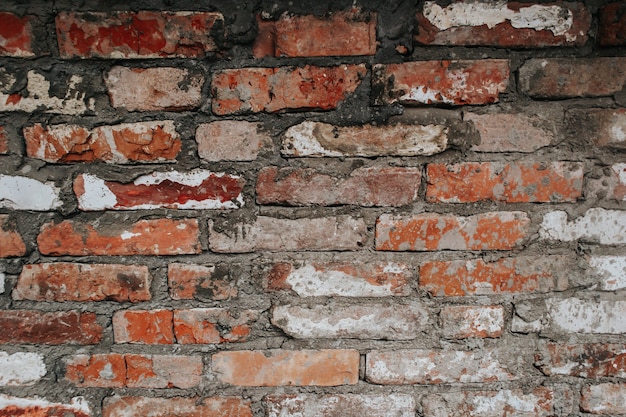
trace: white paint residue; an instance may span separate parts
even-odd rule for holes
[[[114,208],[117,203],[117,198],[106,185],[105,181],[93,175],[87,174],[82,174],[84,185],[84,193],[77,196],[80,209],[87,211],[96,211]]]
[[[46,211],[52,210],[62,206],[62,202],[59,197],[60,190],[51,182],[43,183],[33,179],[25,177],[2,175],[0,173],[0,207],[21,210]]]
[[[572,11],[556,5],[533,5],[529,7],[521,7],[518,11],[508,8],[506,1],[490,2],[457,2],[443,8],[433,1],[427,1],[423,10],[424,15],[434,26],[443,31],[454,27],[467,26],[480,26],[485,25],[490,29],[499,24],[509,21],[514,28],[528,28],[536,30],[549,30],[556,36],[567,35],[573,24],[573,16]]]
[[[216,173],[206,170],[197,169],[189,172],[180,172],[176,171],[162,172],[154,172],[151,174],[139,177],[134,182],[135,185],[155,185],[167,180],[189,186],[198,186],[212,175],[220,178],[225,176],[225,173]],[[229,175],[229,177],[239,179],[239,176],[233,176]]]
[[[454,104],[454,100],[447,97],[443,95],[441,91],[432,90],[425,86],[417,86],[411,88],[408,93],[403,95],[398,99],[401,101],[411,101],[424,104],[437,103],[441,103]]]
[[[341,152],[325,149],[315,138],[315,130],[318,124],[310,121],[306,121],[298,125],[294,126],[287,129],[283,143],[283,148],[281,152],[286,155],[301,156],[321,155],[333,157],[343,156]]]
[[[532,413],[535,409],[535,405],[538,399],[532,394],[520,396],[516,395],[508,390],[499,391],[495,396],[474,396],[471,400],[474,406],[473,409],[475,415],[481,415],[491,413],[495,411],[511,408],[516,413]]]
[[[113,127],[104,127],[99,129],[99,132],[105,140],[110,150],[112,156],[111,161],[113,163],[127,163],[128,161],[127,157],[123,154],[117,150],[117,145],[114,138],[113,134],[113,130],[117,128],[122,125],[120,125]]]
[[[546,302],[552,322],[562,330],[574,333],[603,334],[619,334],[626,333],[626,320],[624,320],[622,312],[626,310],[626,301],[594,300],[584,300],[576,298],[568,298],[563,300],[551,299],[546,300]]]
[[[619,181],[621,185],[626,185],[626,163],[617,163],[619,164],[614,164],[612,167],[613,171],[617,174]]]
[[[71,408],[74,412],[90,415],[91,411],[89,405],[84,397],[75,397],[71,399],[71,403],[69,404],[54,403],[42,398],[25,398],[9,396],[4,394],[0,394],[0,409],[5,409],[10,407],[27,408],[39,407],[43,408],[60,407]]]
[[[5,274],[1,272],[0,273],[0,294],[4,293],[5,289]]]
[[[612,138],[611,142],[613,143],[618,142],[622,142],[626,141],[626,131],[624,130],[624,126],[619,125],[615,124],[616,125],[611,126],[610,130],[611,138]]]
[[[589,265],[593,268],[595,273],[601,277],[601,289],[608,291],[613,291],[626,288],[626,256],[597,256],[589,259]]]
[[[626,243],[626,211],[611,210],[607,210],[600,208],[592,208],[587,211],[584,216],[579,217],[571,222],[567,222],[567,213],[563,211],[556,211],[547,213],[543,219],[540,230],[540,236],[544,239],[548,239],[566,241],[571,241],[581,239],[602,244],[621,244]]]
[[[134,233],[127,231],[126,231],[119,235],[122,240],[127,240],[132,238],[136,236],[140,236],[142,234],[140,233]]]
[[[47,373],[46,368],[41,355],[36,353],[20,352],[9,354],[5,352],[0,352],[0,386],[20,386],[31,385],[42,378]]]

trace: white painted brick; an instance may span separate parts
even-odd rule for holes
[[[16,414],[11,414],[16,416],[37,415],[45,416],[52,415],[69,415],[69,413],[74,413],[81,416],[88,416],[91,414],[89,405],[84,397],[76,397],[72,398],[70,404],[55,403],[42,398],[23,398],[0,394],[0,410],[12,409],[16,409]],[[26,410],[26,414],[22,414],[21,410]]]
[[[37,353],[21,352],[10,354],[6,352],[0,352],[0,386],[17,386],[32,385],[46,375],[46,369],[42,355]]]
[[[584,387],[581,391],[581,410],[597,415],[620,416],[626,415],[626,383],[603,383],[605,384],[589,385]]]
[[[266,397],[264,402],[268,405],[267,410],[267,417],[317,417],[364,416],[415,417],[416,402],[412,395],[391,393],[393,394],[368,395],[346,394],[321,396],[309,394],[283,395]]]
[[[51,182],[43,183],[34,179],[18,176],[0,175],[0,207],[21,210],[46,211],[52,210],[61,207],[62,203],[59,197],[60,190]]]
[[[589,259],[589,264],[593,273],[598,275],[599,279],[600,289],[608,291],[613,291],[626,288],[626,256],[594,256]]]
[[[550,212],[545,215],[539,232],[541,237],[544,239],[567,241],[581,240],[595,243],[606,244],[622,244],[626,243],[626,211],[612,210],[608,210],[600,208],[591,208],[583,215],[569,222],[567,213],[563,211],[556,211]]]

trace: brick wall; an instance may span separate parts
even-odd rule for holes
[[[185,416],[256,417],[301,416],[551,416],[626,415],[626,3],[619,1],[519,2],[347,1],[182,1],[132,2],[5,0],[0,11],[0,416]]]

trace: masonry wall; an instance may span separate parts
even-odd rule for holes
[[[605,1],[520,3],[372,1],[183,1],[129,2],[4,0],[0,14],[0,416],[195,416],[551,416],[626,415],[626,3]]]

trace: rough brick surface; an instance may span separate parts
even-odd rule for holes
[[[599,11],[599,40],[600,44],[606,46],[626,45],[626,5],[621,2],[612,2],[601,7]]]
[[[373,99],[378,104],[389,104],[397,102],[410,105],[437,104],[457,105],[470,104],[484,104],[498,102],[500,94],[507,89],[510,71],[508,61],[504,60],[487,59],[478,61],[467,60],[463,61],[429,61],[409,62],[397,64],[378,65],[374,67],[373,87],[382,92]]]
[[[45,254],[57,256],[62,255],[78,256],[89,255],[170,255],[198,253],[200,251],[198,223],[196,219],[171,220],[167,219],[141,220],[134,224],[116,225],[112,230],[101,226],[97,228],[87,223],[75,221],[66,221],[56,224],[50,223],[43,225],[37,240],[40,251]]]
[[[338,216],[336,217],[301,219],[293,220],[268,217],[259,217],[251,224],[243,224],[235,225],[235,230],[221,232],[216,229],[213,222],[209,221],[209,247],[212,251],[222,253],[240,253],[260,251],[333,250],[356,250],[361,246],[366,237],[366,227],[364,221],[350,216]]]
[[[53,417],[69,415],[76,417],[89,417],[92,415],[90,406],[84,397],[73,397],[69,403],[54,402],[43,398],[33,397],[23,398],[0,394],[0,412],[8,416],[33,417]]]
[[[379,217],[376,224],[376,249],[386,251],[420,251],[451,250],[509,250],[520,244],[528,234],[530,220],[525,212],[491,212],[467,217],[461,217],[428,213],[407,217],[384,214]]]
[[[583,388],[581,392],[581,410],[592,414],[607,415],[622,415],[626,414],[626,383],[603,383],[605,384],[590,385]]]
[[[10,216],[5,214],[0,214],[0,258],[23,256],[26,252],[26,248],[24,240],[18,231],[15,222],[12,222]]]
[[[33,16],[25,16],[21,17],[12,13],[4,12],[0,12],[0,56],[19,57],[19,58],[30,57],[35,55],[33,48],[34,39],[33,26],[37,21]]]
[[[600,289],[608,291],[613,291],[626,288],[626,256],[593,256],[589,258],[590,272],[597,276]]]
[[[589,343],[574,345],[570,344],[566,345],[559,343],[548,343],[536,357],[536,365],[546,376],[563,375],[586,378],[614,377],[621,378],[626,378],[626,344]]]
[[[173,344],[175,340],[174,336],[173,321],[173,312],[169,310],[162,309],[158,310],[136,310],[118,311],[114,313],[112,321],[115,343],[161,344]]]
[[[9,139],[6,131],[4,127],[0,125],[0,155],[5,155],[9,153]]]
[[[116,396],[105,398],[103,405],[103,417],[126,417],[130,415],[137,416],[166,417],[174,415],[184,417],[252,417],[251,405],[249,401],[234,397],[183,398],[183,397],[164,398],[142,397],[123,397]]]
[[[60,54],[62,58],[161,58],[185,57],[200,58],[218,49],[211,33],[214,28],[223,28],[223,17],[220,13],[197,12],[163,12],[141,11],[134,12],[99,13],[95,12],[60,12],[56,18],[56,27]]]
[[[346,416],[378,416],[411,417],[415,416],[416,402],[412,395],[400,394],[370,395],[346,394],[321,396],[309,394],[299,394],[295,395],[278,395],[265,397],[264,402],[267,406],[267,417],[292,416],[312,417],[321,416],[333,417]]]
[[[228,384],[240,386],[328,386],[351,385],[358,383],[359,353],[355,350],[299,350],[295,351],[277,350],[270,351],[232,351],[215,353],[212,357],[212,371],[220,381]]]
[[[582,45],[586,42],[592,16],[582,3],[571,3],[559,2],[539,5],[530,3],[508,2],[499,2],[485,3],[462,0],[443,6],[434,1],[425,2],[422,11],[417,14],[418,32],[415,38],[417,42],[429,45],[481,45],[507,47],[540,47],[566,45]]]
[[[567,112],[569,119],[574,123],[578,122],[578,126],[586,132],[587,136],[592,143],[600,147],[605,147],[619,149],[626,149],[626,108],[619,108],[617,109],[590,109],[580,110],[574,109]]]
[[[237,316],[233,316],[229,311],[221,308],[200,308],[198,309],[174,310],[173,321],[175,338],[178,344],[214,344],[230,342],[242,342],[247,340],[251,332],[251,326],[253,322],[257,320],[259,316],[258,312],[250,310],[239,310]]]
[[[17,210],[50,211],[62,206],[62,202],[60,198],[60,189],[51,182],[43,182],[31,178],[20,176],[12,176],[0,174],[0,208],[9,208]]]
[[[115,388],[124,387],[126,382],[126,364],[124,355],[112,353],[113,354],[79,355],[69,357],[64,359],[65,365],[65,379],[69,381],[73,384],[80,387],[102,387]]]
[[[320,205],[325,206],[343,204],[348,204],[364,206],[401,206],[409,204],[417,199],[421,181],[421,168],[399,167],[379,167],[361,168],[354,170],[346,177],[337,177],[321,173],[311,169],[299,169],[271,167],[265,167],[259,173],[256,184],[257,203],[262,204],[278,204],[299,206]]]
[[[12,294],[13,300],[58,301],[96,301],[109,300],[121,302],[134,302],[147,301],[151,299],[150,288],[152,278],[146,266],[123,265],[113,264],[85,264],[60,262],[25,265],[22,270]]]
[[[362,65],[344,65],[337,67],[325,67],[307,66],[293,69],[281,68],[247,68],[223,70],[213,75],[212,84],[213,101],[212,108],[215,114],[222,115],[240,113],[275,112],[287,109],[310,109],[329,110],[334,109],[359,86],[361,77],[365,75],[367,69]]]
[[[600,208],[591,208],[583,215],[569,221],[567,213],[563,211],[556,211],[550,212],[544,215],[540,230],[540,236],[544,239],[563,241],[572,241],[579,240],[604,244],[621,244],[626,243],[626,211],[612,210],[608,210]]]
[[[0,351],[0,386],[26,386],[33,385],[46,375],[47,371],[42,354],[31,352],[17,352],[10,354],[6,352]]]
[[[536,293],[543,293],[553,291],[562,291],[568,288],[568,281],[567,266],[572,263],[568,258],[561,256],[546,256],[544,257],[530,257],[506,258],[491,262],[486,262],[482,260],[430,261],[424,262],[419,269],[419,285],[426,290],[433,296],[461,296]]]
[[[457,164],[427,164],[427,181],[426,200],[432,202],[459,203],[468,203],[486,200],[501,201],[509,203],[532,202],[572,202],[581,197],[583,182],[583,165],[579,163],[559,162],[553,162],[549,164],[537,163],[525,163],[468,162]]]
[[[555,98],[608,96],[622,91],[626,83],[626,57],[599,57],[593,58],[567,59],[563,58],[543,59],[530,59],[519,70],[519,80],[522,91],[532,97],[543,98]]]
[[[270,291],[291,290],[301,297],[330,296],[355,297],[370,297],[403,296],[409,295],[411,290],[410,285],[412,275],[407,264],[399,263],[378,263],[334,262],[330,263],[314,262],[308,262],[301,264],[286,262],[279,262],[271,266],[265,277],[265,286]]]
[[[96,321],[96,314],[87,312],[83,313],[75,311],[45,312],[30,310],[1,310],[0,315],[0,323],[3,331],[0,335],[0,343],[7,344],[41,344],[58,345],[65,344],[86,345],[99,343],[102,337],[103,329]]]
[[[622,201],[626,201],[626,163],[617,163],[603,170],[603,175],[596,178],[591,178],[587,181],[586,186],[585,194],[589,199],[589,196],[594,196],[602,199]]]
[[[221,264],[215,265],[199,265],[175,263],[168,264],[168,283],[171,298],[176,300],[187,299],[192,299],[217,301],[229,299],[237,296],[238,292],[236,285],[236,276],[230,275],[234,273],[228,265]]]
[[[196,130],[196,140],[198,144],[198,153],[199,157],[207,161],[251,161],[257,159],[260,152],[271,149],[272,140],[269,134],[263,130],[261,125],[253,122],[229,120],[224,120],[204,124],[200,124]]]
[[[154,172],[148,175],[138,177],[131,183],[108,181],[96,176],[88,174],[81,174],[74,180],[74,191],[77,197],[79,208],[86,211],[117,210],[138,210],[164,208],[181,209],[235,209],[244,205],[242,192],[245,181],[239,176],[222,173],[216,173],[206,170],[195,170],[188,172],[171,171],[165,172]]]
[[[101,126],[93,129],[89,129],[76,125],[53,125],[44,127],[40,124],[24,128],[23,132],[26,143],[26,150],[29,157],[40,159],[49,162],[57,162],[61,163],[103,161],[103,162],[121,164],[136,162],[158,162],[173,161],[181,149],[182,142],[171,121],[155,121],[151,122],[128,123],[111,126]]]
[[[504,311],[502,306],[445,306],[440,313],[440,317],[444,336],[457,339],[472,338],[493,338],[501,336],[504,328]]]
[[[517,379],[520,375],[515,375],[508,371],[489,349],[482,349],[479,354],[468,351],[439,350],[420,350],[372,351],[366,355],[366,380],[371,383],[386,385],[415,384],[438,384],[506,381]]]
[[[323,18],[310,15],[296,16],[284,14],[274,21],[269,21],[258,19],[259,30],[253,48],[254,57],[261,58],[267,56],[305,57],[374,55],[376,51],[376,14],[362,13],[354,12],[338,12]]]

